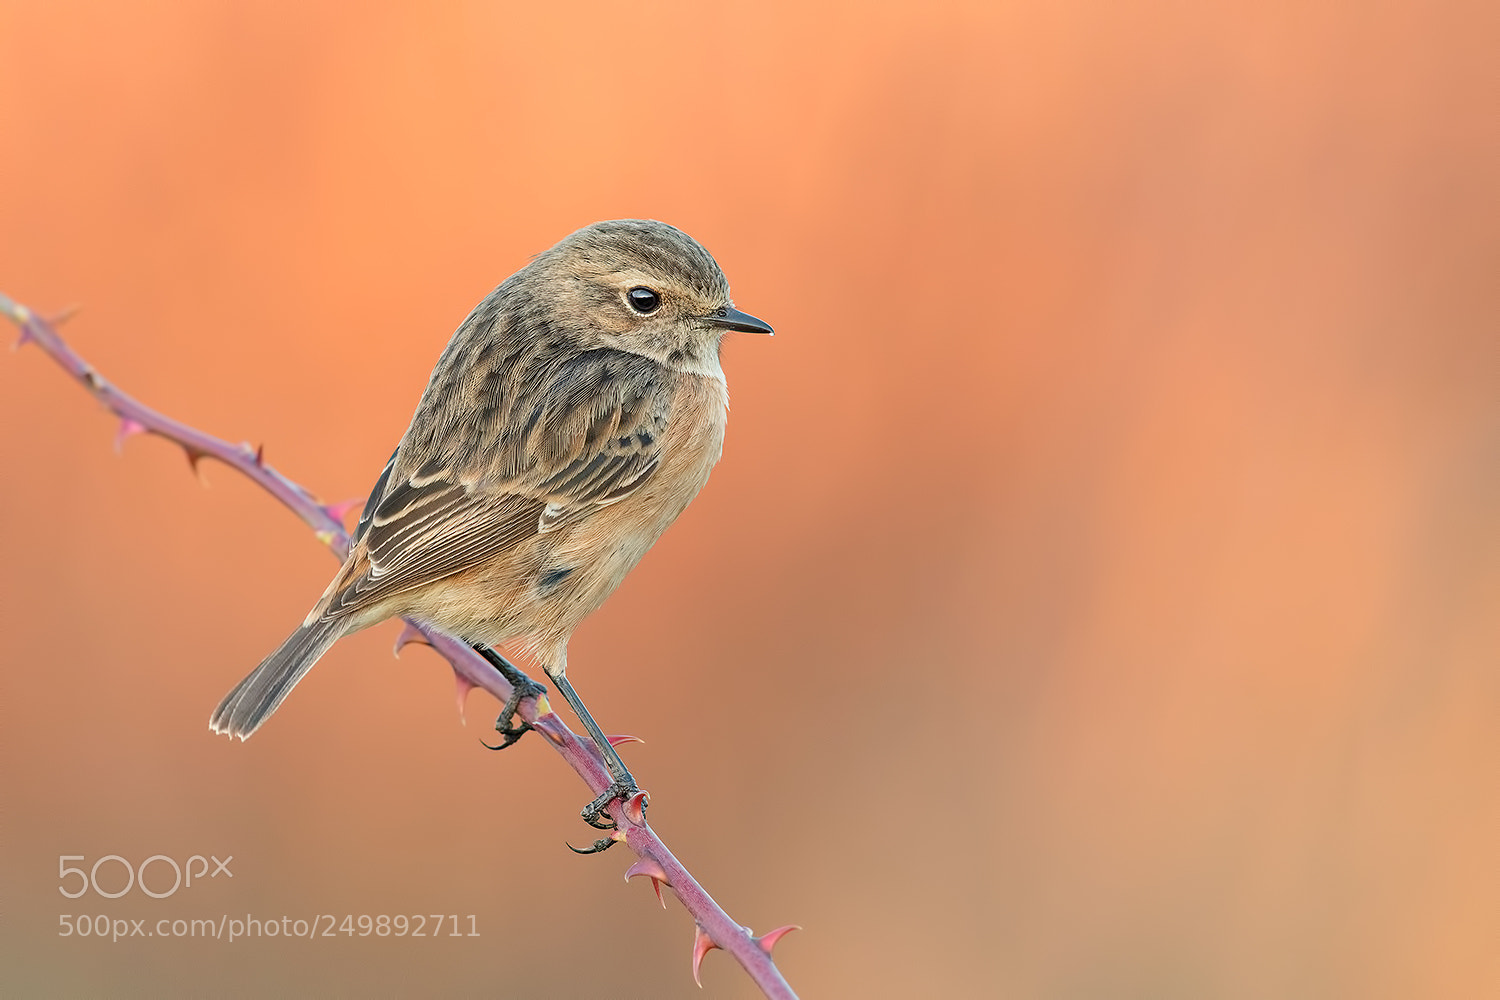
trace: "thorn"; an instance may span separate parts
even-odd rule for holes
[[[207,457],[207,453],[191,446],[184,445],[183,447],[188,462],[200,484],[206,485],[200,467],[200,463],[203,458]]]
[[[323,509],[331,518],[342,523],[345,516],[352,510],[362,506],[365,501],[365,498],[355,498],[332,504],[324,505]]]
[[[799,925],[786,925],[768,932],[762,936],[751,938],[769,955],[781,938],[791,931],[804,929]]]
[[[263,443],[256,447],[254,455],[254,460],[257,467],[263,467],[264,463],[263,459],[264,453],[264,447]]]
[[[607,737],[608,742],[613,747],[631,743],[640,743],[645,744],[644,740],[638,737],[627,735],[616,735]]]
[[[625,875],[627,883],[631,878],[639,876],[646,876],[650,878],[652,887],[661,906],[665,909],[665,902],[661,892],[661,888],[663,884],[670,886],[670,882],[664,870],[659,863],[652,859],[642,858],[630,866]]]
[[[403,622],[403,628],[396,640],[393,650],[393,655],[399,658],[403,648],[410,643],[415,643],[431,645],[427,638],[419,629],[407,622]],[[470,683],[470,687],[475,686]]]
[[[465,709],[467,696],[476,686],[472,681],[455,671],[454,674],[456,690],[457,709],[462,724],[466,725]]]
[[[76,302],[65,307],[48,319],[48,322],[55,327],[59,327],[74,317],[81,310],[82,306]]]
[[[704,931],[701,926],[695,924],[695,934],[693,947],[692,970],[695,983],[701,988],[700,968],[702,959],[709,951],[719,947]]]
[[[121,419],[115,440],[115,449],[117,454],[122,452],[123,444],[128,438],[145,432],[145,426],[132,418],[126,417]]]
[[[643,790],[638,790],[625,801],[622,806],[622,811],[629,822],[635,825],[645,826],[644,813],[645,807],[649,800],[648,793]]]
[[[646,876],[658,881],[670,884],[668,876],[660,863],[653,859],[644,856],[631,865],[624,877],[627,882],[633,877]]]

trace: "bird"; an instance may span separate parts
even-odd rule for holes
[[[398,616],[423,622],[463,639],[506,675],[514,690],[495,725],[507,747],[531,727],[514,721],[521,699],[545,691],[494,649],[508,642],[528,652],[567,699],[609,767],[612,785],[582,812],[588,823],[607,830],[606,805],[639,789],[567,678],[567,644],[577,624],[598,608],[703,487],[722,452],[729,399],[720,355],[725,334],[735,331],[770,335],[772,326],[734,307],[727,278],[713,256],[686,232],[654,220],[622,219],[586,225],[541,253],[491,291],[461,323],[438,360],[407,429],[366,501],[342,565],[301,625],[224,697],[210,718],[211,731],[245,740],[260,728],[323,654],[341,637]]]

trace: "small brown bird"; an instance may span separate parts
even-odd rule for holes
[[[721,452],[728,398],[719,352],[725,331],[772,333],[769,325],[732,307],[727,280],[711,254],[674,226],[642,219],[591,224],[563,239],[494,289],[461,324],[438,361],[409,427],[366,502],[345,562],[302,625],[224,698],[209,722],[215,732],[248,739],[337,638],[400,615],[423,620],[470,642],[506,675],[516,690],[496,724],[507,746],[529,727],[513,724],[520,698],[543,690],[490,648],[506,641],[524,643],[568,700],[609,764],[615,785],[584,812],[594,825],[610,800],[636,791],[633,780],[566,679],[566,646],[576,625],[599,606],[704,485]]]

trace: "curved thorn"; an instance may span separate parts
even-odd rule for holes
[[[122,450],[124,443],[128,438],[146,432],[145,426],[132,418],[124,417],[120,421],[115,440],[115,449],[118,455]]]
[[[645,807],[649,800],[648,794],[643,790],[639,790],[622,804],[622,811],[629,822],[635,825],[645,825],[644,815]]]
[[[60,327],[75,316],[82,308],[81,304],[73,303],[63,308],[47,320],[53,327]]]
[[[670,881],[665,871],[659,863],[653,859],[642,857],[629,867],[624,877],[627,882],[632,878],[640,876],[650,877],[654,882],[660,882],[670,885]]]
[[[460,674],[455,669],[454,674],[456,692],[455,690],[458,713],[462,724],[466,725],[466,700],[468,695],[476,686],[472,681]],[[397,651],[399,656],[399,645]]]
[[[769,955],[781,938],[791,931],[804,929],[799,925],[785,925],[752,939]]]
[[[403,621],[403,628],[396,640],[393,650],[393,655],[399,658],[403,648],[410,643],[415,643],[431,645],[426,636],[419,630],[409,623]]]
[[[646,743],[642,738],[629,735],[615,735],[606,737],[612,747],[633,743]]]
[[[206,453],[190,446],[182,446],[188,462],[196,478],[202,483],[204,482],[200,466],[201,460],[206,457]]]
[[[324,505],[323,509],[328,516],[337,521],[342,522],[344,518],[350,511],[362,506],[365,502],[365,498],[352,498],[340,502]]]
[[[709,951],[719,947],[704,931],[701,925],[695,924],[695,934],[693,947],[692,968],[693,977],[697,985],[702,989],[702,984],[700,976],[700,968],[702,959]]]

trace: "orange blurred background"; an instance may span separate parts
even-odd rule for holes
[[[570,674],[607,730],[646,738],[628,751],[663,837],[734,917],[759,931],[796,921],[777,958],[804,997],[1391,998],[1500,996],[1500,428],[1494,118],[1484,112],[1493,4],[1084,3],[665,5],[0,3],[0,291],[43,312],[84,305],[63,333],[106,376],[153,407],[228,439],[265,443],[268,461],[331,501],[364,494],[399,437],[442,345],[476,300],[536,252],[593,219],[646,215],[682,226],[717,254],[743,308],[775,324],[777,337],[727,343],[734,407],[724,461],[702,496],[573,643]],[[34,347],[0,357],[3,848],[0,989],[6,996],[755,996],[747,977],[720,953],[706,959],[704,995],[689,977],[690,922],[674,901],[663,914],[623,852],[577,859],[586,790],[535,737],[501,756],[480,748],[496,706],[476,693],[460,726],[447,667],[425,648],[392,659],[393,624],[340,642],[259,736],[243,746],[210,736],[205,720],[221,696],[299,621],[335,567],[307,529],[227,468],[206,463],[201,489],[174,447],[137,437],[113,454],[114,423]],[[135,919],[473,913],[480,937],[102,941],[57,936],[62,913]],[[233,855],[232,873],[164,899],[59,896],[57,857]]]

